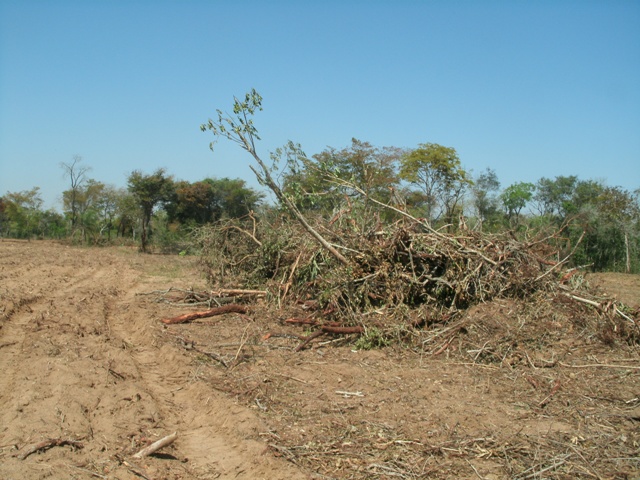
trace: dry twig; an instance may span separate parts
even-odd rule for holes
[[[84,448],[83,444],[76,440],[61,438],[52,439],[48,439],[35,444],[28,447],[21,453],[13,455],[21,460],[27,459],[27,457],[36,452],[41,451],[47,450],[53,447],[60,446],[69,445],[75,448],[80,449]]]

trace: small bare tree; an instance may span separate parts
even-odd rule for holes
[[[87,173],[90,172],[91,168],[87,166],[80,165],[83,159],[80,155],[74,155],[71,163],[67,163],[61,162],[60,166],[63,170],[64,176],[68,178],[70,182],[70,188],[66,197],[68,200],[68,205],[64,205],[69,209],[70,214],[71,226],[72,232],[77,227],[79,215],[79,199],[83,186],[87,180]]]

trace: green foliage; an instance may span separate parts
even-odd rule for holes
[[[518,182],[506,188],[500,196],[501,201],[508,220],[517,225],[519,221],[521,212],[533,197],[533,194],[535,190],[535,185],[527,182]]]
[[[353,138],[350,146],[340,150],[330,147],[310,159],[298,154],[293,161],[289,158],[285,172],[283,190],[302,212],[317,212],[327,216],[332,216],[338,211],[345,208],[353,208],[364,200],[349,185],[355,185],[363,191],[365,195],[385,203],[394,200],[394,194],[399,187],[399,179],[396,172],[396,166],[403,152],[399,149],[392,147],[377,148],[368,143]],[[371,205],[364,205],[366,210]]]
[[[382,331],[374,326],[366,329],[364,334],[359,337],[355,343],[355,348],[359,350],[369,350],[382,348],[388,346],[392,343],[391,339]]]
[[[40,218],[38,224],[39,235],[43,238],[63,239],[66,235],[66,226],[64,217],[54,210],[48,210],[40,213]]]
[[[201,262],[206,276],[212,285],[226,287],[244,288],[263,287],[266,282],[275,279],[279,281],[288,273],[286,269],[296,257],[305,238],[298,232],[291,229],[290,221],[273,212],[266,212],[269,221],[262,220],[258,221],[255,216],[236,219],[224,219],[219,222],[198,227],[193,230],[193,241],[195,246],[201,253]]]
[[[146,175],[139,171],[133,171],[128,178],[128,188],[141,212],[141,251],[147,251],[148,242],[151,234],[150,225],[152,214],[155,207],[160,203],[170,198],[173,192],[174,185],[172,177],[166,175],[165,169],[160,168],[150,175]]]
[[[109,197],[111,190],[104,184],[91,179],[87,179],[80,184],[77,184],[74,189],[64,191],[62,196],[63,202],[63,210],[70,223],[70,233],[73,237],[78,233],[84,243],[90,238],[96,243],[102,232],[107,222],[103,214],[108,214],[111,210],[111,206],[109,202]]]
[[[151,223],[153,228],[153,234],[152,241],[154,248],[164,254],[183,254],[192,253],[197,250],[193,244],[191,237],[191,233],[194,227],[191,225],[179,224],[171,222],[166,211],[160,210],[153,214]]]
[[[470,179],[467,172],[462,168],[456,149],[431,143],[423,144],[402,157],[399,174],[400,178],[421,189],[425,196],[425,216],[429,222],[434,222],[443,216],[446,223],[452,223],[457,212],[466,190],[473,183]]]
[[[168,213],[170,221],[176,221],[183,224],[201,225],[205,223],[217,221],[224,217],[229,218],[237,218],[247,215],[258,207],[264,195],[246,186],[245,181],[240,179],[231,179],[227,178],[217,179],[208,178],[202,181],[191,183],[183,181],[176,182],[173,194],[165,204],[165,209]]]
[[[593,269],[598,271],[607,270],[634,272],[640,271],[640,207],[637,193],[632,193],[617,187],[602,187],[599,195],[591,202],[581,208],[580,215],[581,222],[584,233],[582,244],[576,254],[576,261],[581,261],[587,264],[591,264]],[[572,230],[574,239],[577,234],[575,225]]]
[[[264,194],[246,186],[246,181],[239,179],[230,179],[225,177],[221,179],[207,179],[204,181],[210,184],[218,200],[219,218],[225,217],[230,218],[239,218],[249,214],[253,210],[257,209],[264,198]]]
[[[218,121],[209,120],[206,124],[202,124],[200,128],[203,132],[210,130],[217,137],[223,137],[239,145],[245,149],[255,151],[254,139],[260,140],[256,127],[254,125],[252,117],[256,111],[262,111],[262,96],[254,89],[253,89],[245,95],[244,102],[234,97],[233,111],[234,117],[231,116],[218,109],[216,110],[218,117]],[[213,151],[215,142],[211,142],[210,147]]]
[[[210,183],[203,181],[191,183],[184,181],[175,182],[173,193],[166,203],[165,208],[169,215],[169,220],[178,222],[185,224],[192,222],[195,224],[202,224],[216,220],[220,215],[214,191]]]
[[[535,197],[540,213],[544,215],[556,216],[563,221],[572,209],[572,199],[579,179],[575,176],[558,176],[554,181],[543,177],[537,183]]]
[[[496,228],[499,220],[499,199],[497,193],[500,188],[500,183],[494,170],[487,168],[484,172],[479,175],[475,180],[471,190],[474,206],[477,212],[478,218],[482,225],[492,231]]]
[[[43,226],[41,222],[43,215],[41,208],[43,201],[41,197],[39,187],[34,187],[33,189],[19,192],[7,192],[3,197],[5,225],[4,229],[7,236],[18,238],[29,238],[43,234]]]

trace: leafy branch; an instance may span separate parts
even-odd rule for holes
[[[260,140],[257,130],[253,122],[253,116],[256,112],[262,110],[262,96],[254,88],[245,95],[244,102],[234,96],[233,114],[229,114],[217,109],[218,121],[210,120],[200,127],[203,132],[210,131],[217,137],[223,137],[237,144],[251,155],[257,164],[258,168],[251,164],[250,167],[259,182],[269,188],[275,195],[279,202],[291,212],[303,227],[321,246],[327,250],[343,265],[348,265],[349,261],[338,250],[313,228],[295,205],[284,193],[273,178],[270,170],[257,153],[255,146],[255,140]],[[296,149],[290,141],[287,151],[296,153]],[[209,147],[213,150],[215,142],[212,142]]]

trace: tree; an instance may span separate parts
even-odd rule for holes
[[[119,202],[119,198],[127,193],[122,190],[106,184],[102,190],[100,196],[96,198],[95,205],[96,210],[99,212],[100,224],[100,235],[103,235],[106,230],[108,240],[111,240],[111,231],[114,226],[114,221],[118,213]]]
[[[191,183],[184,181],[177,181],[174,186],[174,192],[171,198],[167,203],[165,208],[168,214],[168,220],[171,222],[177,221],[183,224],[192,223],[202,224],[213,221],[220,217],[219,208],[217,204],[214,191],[210,183],[203,181]]]
[[[223,216],[231,218],[241,218],[257,208],[265,195],[246,186],[246,181],[239,179],[230,179],[225,177],[221,179],[205,179],[204,182],[210,185],[216,199],[218,208],[216,220]]]
[[[605,186],[599,181],[588,180],[584,181],[577,181],[569,201],[564,202],[564,213],[566,217],[576,216],[580,214],[581,210],[590,205],[595,205],[598,201],[598,199],[605,189]]]
[[[637,243],[640,232],[640,206],[638,200],[638,194],[633,194],[619,187],[606,187],[598,197],[597,207],[601,221],[610,233],[606,242],[601,242],[600,248],[603,249],[617,237],[622,239],[618,248],[611,249],[611,258],[607,266],[615,268],[615,264],[622,256],[625,260],[624,269],[627,273],[631,273],[631,243],[634,239]]]
[[[141,250],[146,253],[150,234],[150,224],[154,208],[161,202],[169,198],[173,184],[173,179],[169,176],[167,176],[164,169],[160,168],[150,175],[145,175],[141,172],[136,170],[131,173],[128,178],[128,188],[135,200],[137,205],[140,209],[141,215]]]
[[[430,143],[420,145],[420,146],[402,157],[399,175],[401,179],[405,180],[421,189],[426,197],[426,209],[425,216],[429,222],[436,221],[444,215],[446,221],[451,223],[467,188],[473,183],[468,177],[467,172],[462,168],[456,149]]]
[[[66,208],[68,209],[71,222],[71,229],[74,230],[77,226],[79,214],[79,207],[78,203],[82,188],[84,184],[87,180],[86,175],[91,169],[90,167],[79,165],[82,161],[82,157],[78,155],[75,155],[71,163],[61,163],[60,165],[64,172],[65,176],[69,178],[70,184],[66,201]]]
[[[400,148],[390,147],[375,147],[368,143],[353,138],[350,146],[340,150],[330,147],[310,159],[305,157],[300,158],[298,162],[290,162],[285,170],[283,188],[285,192],[295,203],[298,208],[306,212],[317,212],[324,216],[334,216],[338,210],[351,212],[351,219],[358,222],[363,232],[367,227],[367,223],[376,216],[371,214],[374,208],[378,212],[380,207],[372,203],[372,199],[385,203],[405,203],[400,194],[400,182],[396,171],[399,160],[404,152]],[[390,210],[382,210],[385,216],[389,214]],[[353,188],[355,185],[360,192]]]
[[[85,179],[82,184],[73,189],[64,191],[62,195],[64,212],[70,217],[75,216],[74,227],[71,233],[74,234],[77,230],[81,233],[83,241],[87,241],[88,235],[91,234],[97,235],[100,229],[101,215],[99,204],[104,195],[106,187],[104,183],[91,179]]]
[[[572,200],[578,181],[577,176],[557,176],[554,181],[543,177],[537,182],[536,191],[534,198],[538,205],[538,209],[542,215],[555,216],[560,223],[566,219],[569,211],[571,210]]]
[[[7,219],[6,210],[7,206],[6,202],[4,198],[0,197],[0,236],[1,238],[4,234],[6,228],[5,225],[6,224],[8,220]]]
[[[139,207],[136,199],[133,194],[126,190],[122,189],[117,191],[116,202],[116,211],[115,220],[117,223],[117,236],[124,238],[130,236],[135,240],[136,236],[136,220],[139,216]]]
[[[533,197],[533,194],[535,190],[535,184],[524,182],[518,182],[506,188],[500,196],[507,218],[511,222],[515,221],[516,225],[518,223],[521,211]]]
[[[223,217],[234,218],[239,218],[248,214],[258,207],[264,195],[246,186],[246,181],[239,179],[231,179],[227,178],[217,179],[208,178],[204,180],[192,183],[185,181],[175,182],[174,194],[165,206],[170,222],[177,221],[183,224],[191,223],[202,224],[216,221]]]
[[[476,178],[471,189],[472,192],[474,205],[476,209],[480,224],[489,223],[496,218],[499,210],[499,200],[495,192],[498,192],[500,188],[500,183],[494,170],[488,168]]]
[[[38,229],[39,223],[43,213],[41,209],[43,201],[40,195],[39,187],[34,187],[33,189],[19,192],[7,192],[3,198],[4,208],[4,212],[8,226],[7,230],[9,235],[20,238],[28,238],[39,233]]]

